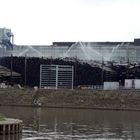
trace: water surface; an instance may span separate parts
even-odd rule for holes
[[[130,111],[108,111],[98,110],[70,109],[65,109],[43,108],[20,107],[19,107],[0,107],[0,113],[6,114],[4,115],[8,117],[23,119],[23,125],[24,123],[22,137],[17,135],[18,136],[10,136],[0,137],[0,140],[20,140],[18,139],[27,140],[139,140],[140,138],[140,112]]]

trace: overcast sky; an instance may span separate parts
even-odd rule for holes
[[[140,37],[140,0],[0,0],[0,27],[12,28],[11,29],[15,36],[15,44],[22,44],[26,45],[33,44],[31,45],[38,44],[49,44],[54,41],[115,41],[133,41],[134,38]]]

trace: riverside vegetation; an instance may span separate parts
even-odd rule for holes
[[[4,121],[5,120],[5,116],[2,114],[0,114],[0,121]]]

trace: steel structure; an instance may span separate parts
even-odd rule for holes
[[[73,89],[73,79],[74,71],[73,66],[67,65],[40,65],[40,88],[43,89],[58,89],[62,88],[67,89]]]

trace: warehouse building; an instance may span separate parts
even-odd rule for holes
[[[12,54],[14,56],[20,56],[35,57],[54,58],[76,58],[82,60],[89,60],[100,61],[105,60],[103,61],[123,62],[140,62],[140,55],[139,57],[140,51],[140,39],[134,39],[134,42],[55,42],[54,41],[52,45],[29,45],[31,46],[25,45],[15,45],[13,41],[14,40],[13,38],[14,36],[10,29],[2,28],[0,28],[0,47],[1,51],[0,52],[0,56],[8,56]]]

